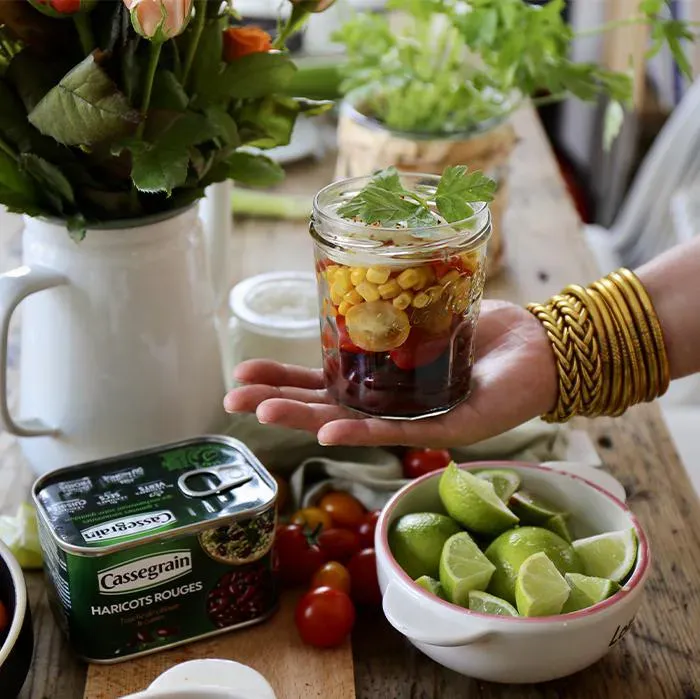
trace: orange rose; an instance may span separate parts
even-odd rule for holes
[[[260,28],[255,26],[249,26],[245,27],[235,27],[227,28],[223,33],[223,53],[225,62],[231,62],[240,57],[253,53],[269,51],[272,47],[272,41],[270,36],[267,32]]]

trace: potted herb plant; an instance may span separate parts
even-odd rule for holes
[[[447,166],[462,164],[484,170],[500,184],[492,206],[494,230],[489,249],[489,273],[497,271],[503,248],[501,221],[507,198],[508,159],[517,139],[507,118],[529,98],[534,105],[559,101],[571,96],[590,101],[606,95],[610,100],[606,124],[606,140],[611,140],[621,125],[624,105],[632,98],[632,82],[629,75],[610,71],[591,63],[576,63],[569,58],[576,34],[563,18],[564,0],[533,4],[518,0],[388,0],[386,14],[358,13],[338,31],[335,38],[345,46],[348,55],[342,88],[345,95],[339,122],[337,177],[361,176],[392,165],[402,170],[440,173]],[[681,42],[693,36],[687,23],[660,17],[665,0],[642,0],[638,15],[628,22],[651,24],[654,52],[667,42],[683,72],[691,73]],[[621,24],[612,22],[596,31],[603,32]]]
[[[216,0],[5,0],[0,3],[0,204],[27,217],[23,237],[23,267],[0,277],[0,316],[4,330],[0,346],[0,414],[6,430],[18,435],[34,469],[40,471],[212,430],[221,418],[224,385],[196,203],[209,185],[232,180],[255,186],[272,184],[284,178],[282,168],[258,151],[287,143],[298,114],[322,111],[327,105],[282,95],[296,68],[284,49],[284,41],[301,26],[309,12],[322,10],[329,0],[294,0],[275,40],[259,28],[240,26],[231,2]],[[29,295],[23,306],[18,418],[8,408],[4,365],[7,355],[7,330],[14,308]]]

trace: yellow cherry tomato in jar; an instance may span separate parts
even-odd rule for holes
[[[363,350],[373,352],[388,352],[402,345],[406,340],[410,331],[410,321],[406,312],[397,308],[391,302],[382,300],[363,303],[350,308],[345,316],[347,331],[353,343]]]

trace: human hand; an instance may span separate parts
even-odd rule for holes
[[[235,379],[245,385],[229,392],[223,402],[227,412],[255,412],[260,423],[268,423],[315,432],[320,443],[326,445],[396,445],[444,448],[471,444],[506,431],[553,408],[557,394],[556,364],[546,335],[539,321],[525,309],[507,302],[484,301],[477,327],[472,392],[469,399],[444,415],[415,421],[389,420],[364,416],[337,405],[325,390],[322,371],[281,364],[264,360],[253,360],[240,364],[235,371]]]

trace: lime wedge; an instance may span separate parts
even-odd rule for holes
[[[620,588],[619,584],[604,578],[595,577],[572,573],[566,573],[565,578],[571,590],[570,595],[563,608],[561,613],[568,613],[580,610],[594,605],[606,599],[616,593]]]
[[[637,555],[637,541],[634,529],[629,529],[606,533],[574,541],[572,545],[583,563],[583,571],[586,575],[609,579],[619,583],[627,576],[634,566]]]
[[[42,553],[39,538],[35,507],[29,504],[22,502],[14,516],[6,515],[0,516],[0,539],[5,543],[17,560],[22,569],[34,569],[41,568],[43,564]]]
[[[513,495],[509,503],[510,507],[523,523],[535,525],[544,525],[551,518],[559,514],[565,514],[559,509],[549,503],[544,499],[529,492],[524,490],[520,490]]]
[[[551,616],[559,614],[568,598],[570,593],[569,585],[545,553],[540,552],[532,555],[523,562],[518,573],[515,588],[516,603],[518,611],[521,615],[531,617]]]
[[[407,574],[413,579],[426,575],[434,578],[438,577],[441,551],[447,539],[462,529],[455,521],[444,515],[428,512],[403,515],[395,522],[389,534],[389,544],[396,561]]]
[[[439,495],[448,514],[468,529],[479,534],[496,535],[517,524],[519,520],[508,508],[495,492],[493,484],[466,471],[459,468],[452,462],[443,473],[439,482]]]
[[[566,515],[562,514],[557,514],[544,522],[544,527],[558,535],[567,542],[571,543],[572,539],[566,519]]]
[[[481,613],[494,615],[515,617],[519,615],[516,609],[506,601],[502,599],[481,591],[474,590],[469,593],[469,609]]]
[[[450,537],[444,545],[440,559],[440,582],[446,594],[448,600],[455,604],[465,607],[469,606],[469,592],[473,590],[485,590],[489,583],[495,569],[493,564],[488,560],[476,544],[466,532],[461,532]]]
[[[518,489],[521,483],[521,479],[518,473],[514,471],[506,469],[485,469],[474,472],[478,477],[491,482],[497,495],[503,502],[508,503],[511,497]]]
[[[425,575],[415,580],[415,583],[431,593],[442,599],[447,599],[445,592],[440,582],[429,576]]]
[[[571,545],[556,534],[546,529],[537,527],[520,527],[502,534],[491,543],[485,552],[486,557],[497,567],[487,591],[512,603],[515,603],[515,583],[520,568],[524,561],[536,553],[545,553],[561,573],[572,572],[582,572],[581,565],[577,555]]]

